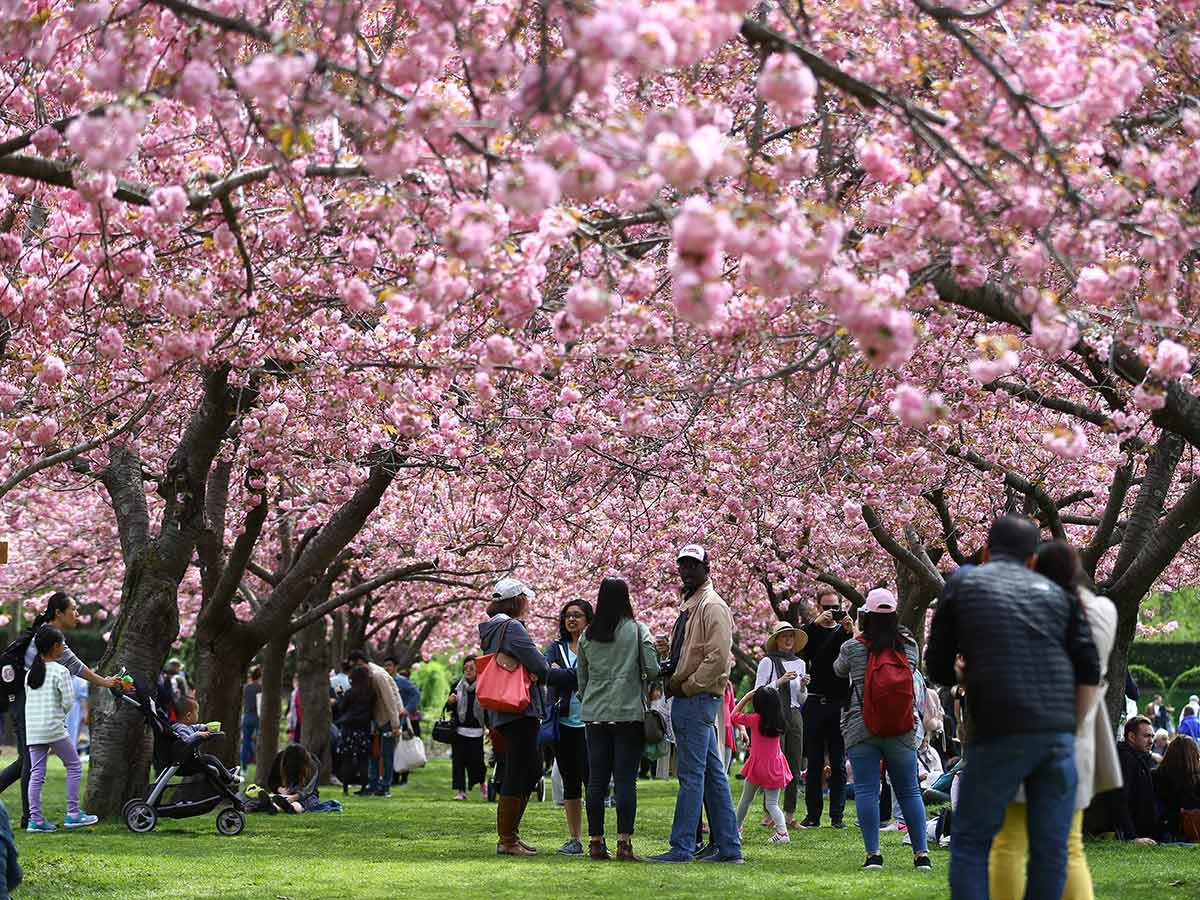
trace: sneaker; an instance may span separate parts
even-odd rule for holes
[[[900,826],[899,823],[893,820],[884,825],[881,825],[880,830],[882,832],[895,832],[900,830]]]
[[[912,840],[910,833],[905,835],[902,841],[902,845],[911,846]]]
[[[948,835],[940,838],[938,842],[938,846],[943,849],[948,849],[951,845],[951,837]]]
[[[841,830],[847,828],[843,820],[838,820],[836,821],[831,821],[830,826],[835,829]]]
[[[861,868],[864,870],[881,870],[883,867],[883,857],[879,854],[875,854],[873,855],[868,855],[864,863]]]
[[[788,832],[775,832],[768,840],[768,844],[779,844],[790,843],[790,838]]]
[[[48,833],[57,831],[56,826],[49,822],[44,820],[41,821],[30,819],[26,827],[27,833]]]
[[[698,847],[694,856],[694,859],[699,860],[703,858],[717,855],[719,851],[718,845],[710,843]]]
[[[458,791],[452,799],[455,801],[465,801],[468,799],[466,793],[462,791]]]
[[[97,816],[81,811],[74,815],[67,815],[64,820],[64,826],[69,829],[73,829],[92,826],[99,821]]]
[[[675,864],[689,863],[693,861],[691,857],[676,854],[674,850],[660,854],[647,857],[648,861],[656,863]]]
[[[582,855],[584,851],[581,841],[578,839],[572,838],[562,845],[556,852],[562,855]]]
[[[389,788],[384,788],[375,790],[372,795],[383,798],[391,798],[391,793]]]
[[[354,796],[371,796],[375,794],[374,789],[368,786],[365,786],[354,792]]]
[[[820,826],[819,821],[815,821],[807,818],[798,823],[797,827],[803,830],[819,828]]]
[[[914,868],[919,871],[927,872],[932,871],[932,866],[931,861],[928,855],[914,856]]]
[[[769,816],[764,816],[764,817],[761,823],[761,827],[768,828],[773,827],[774,823],[773,819]]]
[[[785,824],[788,829],[795,829],[799,827],[799,822],[793,817],[791,817],[786,820]]]
[[[696,862],[703,863],[742,864],[746,863],[744,858],[740,853],[736,855],[720,856],[714,854],[697,858]]]
[[[899,833],[906,834],[908,830],[906,823],[900,821],[897,825],[896,829]]]

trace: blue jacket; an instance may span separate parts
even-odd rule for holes
[[[547,664],[553,667],[555,664],[570,675],[569,683],[553,684],[548,688],[548,709],[557,704],[560,716],[565,717],[570,715],[571,696],[577,691],[577,673],[575,668],[567,666],[569,646],[560,639],[555,639],[546,649],[544,654]]]
[[[519,714],[487,711],[488,722],[494,727],[499,727],[523,717],[542,719],[546,717],[547,703],[545,692],[545,685],[570,686],[575,683],[575,674],[572,670],[551,669],[545,658],[539,651],[522,623],[504,614],[498,614],[480,625],[481,648],[484,654],[503,652],[517,659],[536,680],[530,687],[531,702],[525,712]]]
[[[1200,745],[1200,720],[1195,716],[1190,716],[1183,719],[1178,728],[1178,733],[1188,735]]]
[[[421,695],[419,690],[415,684],[409,679],[402,675],[398,674],[393,677],[400,693],[401,701],[405,711],[420,711]]]

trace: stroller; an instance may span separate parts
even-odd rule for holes
[[[233,788],[216,777],[197,759],[198,748],[188,745],[173,732],[167,714],[156,705],[152,691],[144,679],[135,677],[131,691],[112,690],[118,702],[125,702],[138,707],[153,732],[155,768],[158,774],[146,797],[130,799],[123,807],[122,814],[129,829],[138,834],[153,832],[160,818],[185,818],[207,814],[220,806],[216,819],[217,830],[223,835],[232,836],[241,833],[245,825],[245,805]],[[170,780],[177,775],[182,778],[197,777],[171,785]]]

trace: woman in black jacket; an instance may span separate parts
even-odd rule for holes
[[[554,753],[563,787],[564,809],[569,833],[568,840],[557,852],[564,855],[583,855],[581,839],[583,800],[583,788],[588,780],[588,761],[584,724],[581,717],[581,703],[577,690],[576,664],[580,637],[593,619],[593,608],[586,600],[576,599],[565,604],[559,615],[559,638],[550,644],[544,655],[552,669],[558,668],[570,673],[571,683],[548,688],[548,698],[551,715],[558,711],[558,738],[554,746]]]
[[[1152,774],[1155,793],[1163,813],[1161,822],[1163,841],[1188,842],[1188,838],[1181,823],[1183,810],[1200,811],[1200,749],[1189,736],[1177,734],[1168,746],[1162,762]]]
[[[364,667],[353,667],[349,674],[351,686],[336,702],[333,713],[333,722],[341,730],[337,767],[337,775],[347,794],[350,783],[365,787],[368,783],[368,762],[371,751],[371,731],[375,701],[375,692],[371,683],[368,669]]]

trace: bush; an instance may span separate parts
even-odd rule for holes
[[[1135,664],[1130,664],[1128,669],[1139,689],[1142,698],[1139,702],[1143,708],[1153,694],[1162,694],[1165,698],[1167,691],[1167,685],[1163,678],[1151,669],[1143,665]]]
[[[1130,646],[1129,663],[1143,666],[1159,674],[1168,683],[1173,682],[1182,672],[1200,664],[1200,642],[1178,642],[1172,643],[1157,641],[1136,641]]]
[[[1172,684],[1166,698],[1167,705],[1174,709],[1177,720],[1190,695],[1195,694],[1200,695],[1200,666],[1196,666],[1181,673]]]
[[[435,659],[424,662],[414,669],[410,677],[421,693],[421,704],[423,712],[432,712],[435,716],[441,711],[451,690],[450,671],[443,662]]]

